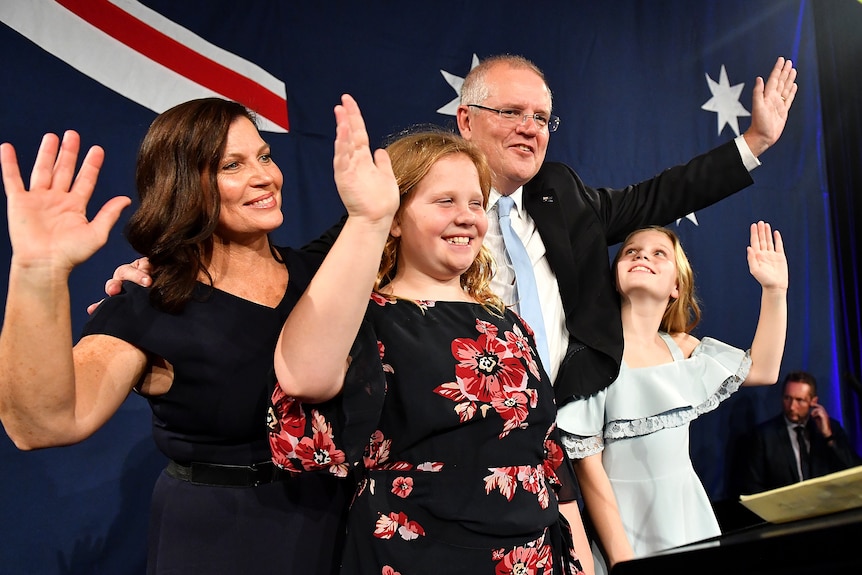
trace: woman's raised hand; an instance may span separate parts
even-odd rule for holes
[[[86,209],[93,192],[104,157],[104,151],[98,145],[90,148],[76,176],[75,167],[80,146],[80,136],[72,130],[65,132],[62,143],[55,134],[46,134],[43,138],[31,173],[29,190],[25,188],[13,146],[7,143],[0,145],[0,169],[7,199],[7,213],[9,232],[13,250],[13,264],[27,266],[48,266],[69,270],[87,259],[106,243],[110,230],[117,221],[123,209],[131,203],[130,198],[123,196],[114,197],[103,206],[91,221],[87,220]]]

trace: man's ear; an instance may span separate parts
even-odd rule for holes
[[[460,133],[463,138],[469,140],[471,139],[472,133],[471,119],[469,113],[469,108],[465,105],[461,105],[457,108],[456,115],[457,125]]]

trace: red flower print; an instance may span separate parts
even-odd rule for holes
[[[337,449],[326,429],[317,428],[314,433],[313,438],[304,437],[296,446],[296,455],[300,460],[304,469],[310,471],[314,470],[327,469],[336,476],[343,477],[347,476],[347,466],[344,452]]]
[[[455,367],[456,379],[464,396],[471,401],[488,402],[508,391],[519,391],[526,388],[527,380],[526,370],[520,360],[512,356],[503,341],[483,334],[476,339],[460,338],[454,340],[451,347],[453,355],[459,362]]]
[[[497,326],[489,322],[487,322],[477,318],[476,323],[476,328],[479,333],[488,335],[491,338],[497,338],[498,330]]]
[[[562,464],[564,460],[564,452],[558,443],[552,440],[546,439],[544,443],[546,456],[545,457],[545,461],[550,467],[551,470],[555,472]]]
[[[542,509],[546,509],[550,503],[550,497],[545,480],[544,467],[520,466],[508,466],[510,467],[488,468],[492,473],[484,478],[486,495],[496,489],[509,501],[511,501],[519,484],[528,492],[536,494],[539,505]]]
[[[419,524],[414,521],[408,521],[398,529],[398,533],[404,540],[409,541],[425,535],[424,529]]]
[[[285,395],[280,385],[276,385],[272,395],[272,403],[273,407],[268,414],[268,420],[271,416],[275,421],[268,421],[268,425],[271,431],[278,433],[283,433],[293,437],[298,438],[303,436],[306,424],[306,418],[301,402],[297,401],[293,398]]]
[[[397,496],[403,498],[405,498],[409,496],[413,489],[413,479],[410,477],[397,477],[393,482],[391,492]]]
[[[366,448],[364,456],[364,464],[369,469],[378,467],[388,460],[391,443],[391,440],[385,438],[380,430],[376,430],[372,435]]]
[[[398,515],[394,513],[387,515],[381,513],[379,516],[375,526],[374,536],[380,539],[391,539],[396,533],[399,526],[398,521]]]
[[[538,366],[528,340],[521,332],[519,327],[515,325],[513,331],[505,333],[507,347],[513,356],[524,360],[527,364],[528,368],[533,375],[539,380],[540,376]]]
[[[501,439],[516,428],[525,428],[529,410],[538,407],[538,391],[528,387],[529,378],[526,364],[535,376],[539,376],[538,367],[530,365],[532,355],[518,327],[514,327],[516,333],[506,332],[507,341],[497,338],[498,329],[494,324],[476,319],[476,329],[480,334],[475,340],[470,338],[456,338],[451,345],[451,351],[457,362],[455,369],[456,381],[444,383],[433,389],[435,393],[456,403],[454,410],[463,424],[480,412],[483,418],[493,408],[505,422],[499,436]]]
[[[522,425],[528,414],[528,410],[527,405],[528,401],[527,396],[523,393],[513,393],[508,395],[494,398],[491,403],[495,410],[505,421],[503,432],[499,436],[501,439],[512,430]]]
[[[470,420],[475,414],[477,407],[475,402],[467,400],[466,399],[458,383],[454,382],[449,382],[441,385],[434,389],[435,393],[456,402],[455,411],[459,416],[459,419],[462,423]]]
[[[337,476],[344,477],[347,472],[344,453],[335,446],[331,426],[317,410],[312,409],[308,419],[300,402],[286,396],[279,386],[275,387],[272,398],[273,407],[268,412],[269,441],[274,463],[283,469],[293,472],[300,472],[306,470],[325,470]],[[311,424],[310,435],[305,431],[310,419]]]
[[[394,304],[398,301],[392,297],[392,299],[382,294],[376,292],[372,292],[369,298],[379,306],[384,306],[388,304]]]
[[[389,373],[394,373],[394,369],[392,368],[390,364],[383,362],[385,351],[385,346],[379,339],[377,342],[379,355],[382,365],[384,372]]]
[[[377,521],[373,535],[378,538],[383,539],[390,539],[397,533],[405,540],[412,540],[425,535],[424,529],[417,523],[408,519],[407,515],[402,512],[396,513],[392,512],[387,515],[381,513]]]
[[[526,491],[533,493],[538,493],[543,486],[543,475],[538,467],[524,466],[519,466],[517,477]]]
[[[401,573],[397,571],[393,570],[395,569],[388,565],[385,565],[381,571],[381,575],[401,575]]]
[[[492,473],[484,478],[486,495],[497,488],[503,496],[510,502],[514,496],[514,492],[517,486],[517,467],[501,467],[499,468],[488,468]]]
[[[428,472],[440,472],[443,468],[443,462],[425,462],[416,466],[417,469],[421,471]]]
[[[531,547],[515,547],[513,550],[506,554],[496,567],[496,575],[536,575],[540,567],[539,563],[539,554],[535,548]]]
[[[550,502],[549,498],[549,494],[545,480],[543,467],[523,466],[519,468],[518,477],[524,489],[529,492],[536,494],[539,504],[542,509],[547,509]]]

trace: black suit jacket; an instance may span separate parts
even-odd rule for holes
[[[575,396],[586,396],[605,388],[617,378],[622,357],[623,341],[619,299],[608,260],[608,246],[622,242],[630,232],[647,225],[665,225],[694,211],[708,206],[751,184],[753,180],[743,164],[735,143],[731,141],[683,165],[668,169],[651,179],[623,189],[591,188],[585,185],[572,169],[560,163],[545,163],[537,175],[524,186],[524,206],[535,222],[546,249],[548,261],[557,278],[566,318],[566,324],[571,337],[567,353],[554,385],[558,406]]]
[[[606,387],[617,378],[622,357],[623,342],[619,303],[608,261],[608,247],[623,240],[633,230],[651,224],[665,225],[692,212],[707,207],[754,182],[744,166],[735,143],[731,141],[682,165],[668,169],[651,179],[622,189],[594,188],[586,186],[572,169],[561,163],[546,162],[535,177],[524,186],[524,206],[535,222],[546,249],[549,264],[557,278],[571,338],[566,356],[554,384],[557,403],[561,405],[573,397],[590,395]],[[344,219],[302,249],[326,254],[343,226]]]
[[[757,426],[748,439],[746,464],[742,470],[741,493],[746,494],[756,493],[795,483],[799,481],[796,459],[783,414]],[[810,444],[811,477],[818,477],[862,464],[862,461],[850,446],[846,434],[837,421],[829,418],[834,440],[830,443],[826,442],[814,423],[810,419],[806,425]]]

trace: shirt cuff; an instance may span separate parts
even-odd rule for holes
[[[746,169],[750,172],[762,164],[750,149],[745,140],[743,135],[741,135],[736,137],[734,141],[736,145]]]

